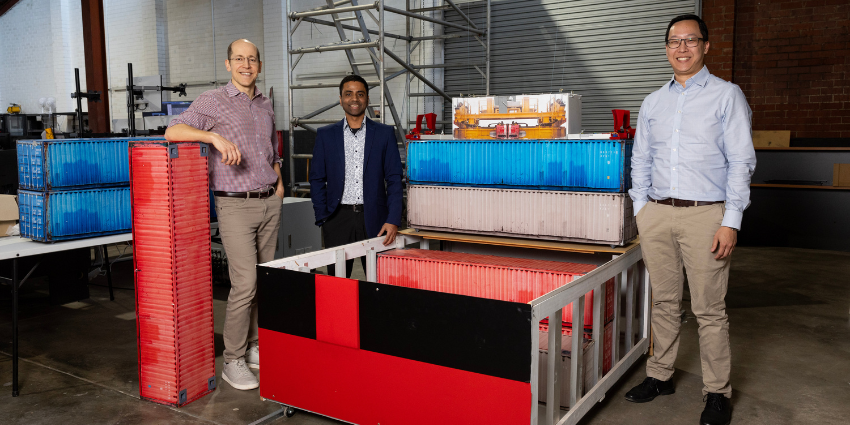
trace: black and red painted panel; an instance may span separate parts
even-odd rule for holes
[[[259,266],[258,271],[259,326],[265,361],[261,374],[261,396],[300,408],[354,423],[494,423],[524,423],[528,421],[531,407],[530,371],[531,311],[527,304],[516,303],[392,286]]]

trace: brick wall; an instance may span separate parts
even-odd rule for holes
[[[791,130],[791,138],[850,138],[850,34],[846,29],[850,23],[850,3],[845,0],[817,0],[807,1],[773,0],[768,2],[756,0],[709,0],[704,3],[703,17],[709,24],[713,34],[728,34],[730,26],[734,32],[732,80],[742,88],[753,110],[753,129],[758,130]],[[722,76],[729,58],[713,47],[707,62],[714,73]],[[734,3],[734,11],[730,12],[730,3]]]
[[[734,58],[735,16],[735,0],[703,0],[702,15],[709,29],[710,52],[706,57],[706,64],[713,74],[727,81],[733,80]]]

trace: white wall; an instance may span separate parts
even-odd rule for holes
[[[20,103],[24,113],[40,113],[39,97],[56,97],[58,112],[73,112],[77,102],[70,97],[70,93],[75,90],[74,77],[74,68],[80,68],[82,90],[85,90],[85,65],[83,49],[81,5],[79,1],[69,0],[24,0],[19,2],[0,18],[0,69],[0,104],[4,113],[10,103]],[[88,110],[85,101],[82,110]]]
[[[287,129],[287,89],[285,39],[285,0],[143,0],[104,0],[110,106],[113,119],[126,119],[126,92],[127,64],[132,62],[135,76],[162,75],[166,85],[189,84],[186,98],[171,96],[171,100],[193,100],[202,92],[226,83],[230,79],[224,63],[228,43],[239,38],[247,38],[259,46],[264,67],[258,86],[265,95],[273,86],[278,129]],[[85,78],[80,2],[75,0],[22,0],[0,19],[0,55],[6,59],[0,65],[0,103],[4,108],[9,102],[21,103],[25,113],[39,113],[38,97],[55,96],[61,112],[74,111],[75,103],[69,96],[74,87],[74,67],[80,68],[83,90]],[[295,83],[316,82],[338,83],[351,69],[343,52],[307,54],[299,64],[293,77]],[[403,75],[388,84],[400,115],[409,111],[411,119],[418,113],[440,111],[443,102],[438,98],[414,98],[409,107]],[[339,99],[337,89],[295,91],[293,114],[298,117]],[[303,23],[292,38],[295,48],[340,42],[335,28]],[[414,63],[442,63],[441,43],[427,41],[411,56]],[[405,35],[405,17],[386,12],[385,31]],[[325,5],[323,0],[293,0],[293,11],[301,11]],[[432,35],[436,27],[428,22],[413,21],[413,35]],[[400,57],[405,58],[406,42],[388,38],[387,45]],[[441,86],[442,70],[423,70],[424,74]],[[426,7],[438,4],[442,0],[414,0],[411,7]],[[387,57],[386,75],[403,68]],[[319,118],[342,118],[342,110],[337,107]],[[370,56],[363,50],[354,50],[355,60],[364,63]],[[377,80],[373,67],[361,67],[367,80]],[[386,5],[404,9],[406,0],[387,0]],[[415,81],[410,85],[413,92],[431,91]],[[359,40],[363,35],[346,29],[346,38]],[[377,29],[377,24],[364,14],[368,28]],[[378,103],[380,91],[373,90],[372,103]],[[440,18],[443,12],[433,12],[432,16]]]

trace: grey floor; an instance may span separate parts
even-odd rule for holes
[[[246,424],[265,419],[264,423],[313,424],[334,424],[332,420],[301,412],[290,418],[277,415],[281,405],[261,400],[258,391],[236,391],[220,380],[218,390],[178,410],[138,399],[133,285],[130,261],[114,265],[115,285],[116,301],[108,301],[105,277],[96,277],[89,286],[92,298],[64,306],[49,306],[45,279],[35,279],[22,288],[20,323],[20,397],[11,398],[11,318],[8,285],[0,293],[0,423],[44,424],[195,423]],[[850,420],[850,253],[781,248],[740,248],[735,251],[727,300],[733,354],[734,424],[848,424]],[[642,405],[625,402],[622,395],[644,378],[641,360],[580,423],[587,424],[696,424],[702,408],[700,363],[696,323],[690,311],[683,326],[676,376],[677,393]],[[221,372],[221,334],[227,287],[215,286],[215,302],[217,370]],[[451,423],[451,412],[446,412],[446,423]]]

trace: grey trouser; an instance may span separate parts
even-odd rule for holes
[[[726,313],[725,296],[727,291],[730,259],[716,260],[711,248],[714,236],[721,224],[726,209],[723,204],[694,207],[676,207],[649,202],[641,209],[636,218],[640,235],[641,248],[650,276],[653,303],[652,310],[652,332],[654,347],[653,355],[647,362],[647,376],[666,381],[672,376],[679,343],[681,304],[684,280],[683,265],[687,273],[691,299],[691,307],[698,321],[702,372],[704,384],[703,393],[720,393],[731,398],[730,374],[731,364],[728,317]]]
[[[224,359],[226,363],[244,356],[249,342],[257,341],[258,337],[256,288],[256,265],[273,260],[280,224],[281,198],[273,195],[265,199],[251,198],[246,199],[216,196],[215,201],[220,233],[228,262],[231,288],[228,298],[223,334],[224,346]]]

